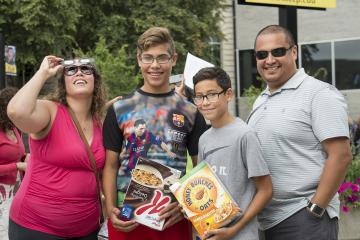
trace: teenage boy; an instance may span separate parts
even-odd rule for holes
[[[120,154],[126,146],[126,140],[135,130],[134,122],[142,118],[146,123],[147,130],[160,137],[169,150],[177,156],[168,156],[163,149],[153,144],[148,150],[147,158],[154,160],[180,170],[185,173],[187,157],[187,150],[192,157],[193,163],[196,163],[198,150],[198,138],[206,130],[206,124],[201,114],[197,112],[196,106],[185,100],[171,89],[169,83],[172,67],[176,65],[177,55],[175,51],[174,42],[167,28],[153,27],[144,32],[138,39],[137,52],[137,60],[144,79],[144,85],[128,96],[114,103],[108,112],[104,124],[103,133],[104,145],[106,149],[106,161],[103,173],[103,185],[107,211],[110,220],[108,226],[110,240],[134,240],[141,239],[152,240],[169,239],[176,240],[191,239],[191,226],[188,221],[183,218],[178,204],[174,202],[160,212],[161,219],[166,219],[163,231],[154,230],[139,224],[133,220],[127,221],[121,221],[118,217],[120,212],[119,207],[122,203],[130,176],[118,169],[129,169],[129,159],[118,158]],[[143,145],[150,144],[144,139]]]
[[[210,121],[212,127],[201,136],[199,142],[199,161],[205,161],[210,164],[212,168],[235,200],[243,212],[243,216],[238,220],[226,227],[215,230],[208,231],[206,235],[208,240],[221,240],[232,239],[241,240],[258,240],[258,228],[256,216],[265,206],[272,196],[272,184],[268,169],[261,152],[259,142],[253,130],[249,127],[242,120],[231,115],[228,109],[228,104],[233,96],[230,79],[227,73],[220,68],[216,67],[202,68],[193,78],[195,94],[194,98],[194,102],[204,117]]]

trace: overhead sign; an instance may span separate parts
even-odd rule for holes
[[[246,3],[257,3],[264,4],[279,5],[296,6],[301,7],[320,8],[336,8],[336,0],[245,0]]]

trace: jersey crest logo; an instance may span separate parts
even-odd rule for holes
[[[185,118],[184,115],[177,114],[173,114],[173,124],[178,127],[183,127],[185,122]]]

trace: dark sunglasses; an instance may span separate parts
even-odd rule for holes
[[[68,66],[64,67],[64,74],[67,76],[71,76],[75,75],[78,71],[80,68],[81,73],[85,74],[86,75],[90,75],[94,73],[94,70],[92,66],[90,65],[80,65],[78,66],[74,65],[70,65],[72,66]]]
[[[255,56],[258,60],[262,60],[267,58],[270,52],[273,57],[282,57],[286,55],[287,51],[291,49],[294,46],[291,46],[288,48],[283,47],[279,48],[273,49],[270,51],[257,51],[255,52]]]

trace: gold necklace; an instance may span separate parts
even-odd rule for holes
[[[87,120],[83,122],[80,124],[80,125],[82,129],[83,132],[88,132],[86,131],[90,128],[91,122],[92,121]]]

